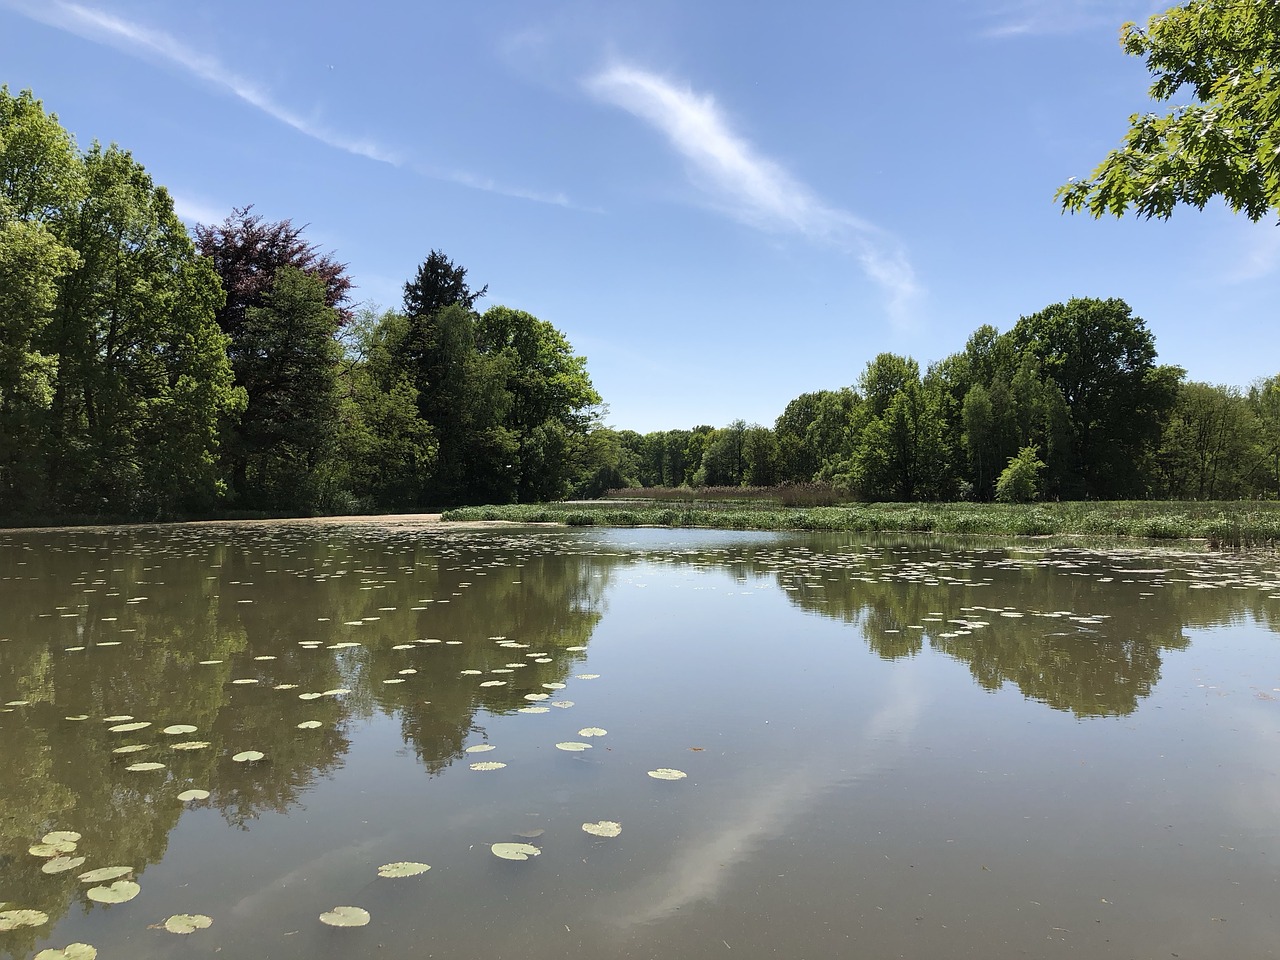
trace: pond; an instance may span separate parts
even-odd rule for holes
[[[663,530],[451,529],[420,523],[319,522],[0,532],[0,929],[0,956],[20,958],[87,943],[103,958],[538,958],[1127,957],[1277,956],[1274,915],[1280,887],[1280,575],[1277,558],[1055,547],[1038,543]]]

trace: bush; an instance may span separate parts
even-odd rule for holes
[[[1034,445],[1022,447],[1017,456],[1010,458],[1008,465],[1002,472],[996,484],[995,500],[1006,503],[1025,503],[1033,500],[1037,497],[1039,476],[1045,465],[1038,457],[1038,448]]]

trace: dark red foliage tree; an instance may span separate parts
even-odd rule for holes
[[[344,323],[353,317],[349,296],[353,285],[346,272],[347,265],[339,263],[301,238],[304,227],[294,226],[290,220],[266,222],[249,206],[234,209],[222,223],[215,225],[198,225],[195,230],[196,244],[201,254],[210,258],[226,292],[227,300],[217,317],[222,330],[236,342],[242,329],[247,308],[264,306],[264,295],[270,290],[277,271],[284,266],[294,267],[321,280],[325,287],[327,305],[336,309]]]

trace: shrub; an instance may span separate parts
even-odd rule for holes
[[[1034,444],[1022,448],[1015,457],[1010,458],[1008,465],[1002,472],[996,484],[996,500],[1005,503],[1027,503],[1036,498],[1040,472],[1045,468],[1045,464],[1038,458],[1038,449]]]

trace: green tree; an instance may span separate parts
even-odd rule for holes
[[[1007,466],[1001,473],[996,485],[996,500],[1006,503],[1024,503],[1034,500],[1037,495],[1039,477],[1046,465],[1038,458],[1038,449],[1032,445],[1022,448],[1015,457],[1010,458]]]
[[[353,509],[413,509],[420,503],[425,485],[434,466],[436,447],[434,433],[418,411],[418,393],[407,371],[394,365],[391,346],[403,336],[406,318],[392,310],[379,315],[370,309],[360,312],[343,337],[347,348],[339,380],[341,396],[338,464],[343,474],[342,485],[354,499]]]
[[[1044,423],[1044,397],[1035,395],[1036,371],[1060,390],[1074,429],[1074,465],[1068,494],[1104,499],[1140,497],[1146,492],[1150,464],[1164,423],[1174,403],[1182,371],[1175,367],[1157,367],[1155,341],[1142,319],[1134,316],[1125,301],[1076,298],[1021,318],[1009,334],[1020,356],[1032,358],[1037,366],[1026,373],[1018,402],[1020,415],[1019,442],[1025,444],[1033,438],[1035,422]],[[1020,409],[1028,403],[1040,404],[1040,416],[1026,416]]]
[[[1133,114],[1123,147],[1110,153],[1089,179],[1069,182],[1056,193],[1066,211],[1086,210],[1097,218],[1107,213],[1121,216],[1131,207],[1144,217],[1167,218],[1180,202],[1202,209],[1213,196],[1221,196],[1232,209],[1256,221],[1269,212],[1280,212],[1280,8],[1271,0],[1195,0],[1150,18],[1145,30],[1129,22],[1122,27],[1121,44],[1126,53],[1144,58],[1154,80],[1149,93],[1154,100],[1167,102],[1186,87],[1196,102],[1176,107],[1163,116],[1153,113]]]
[[[553,325],[526,312],[496,305],[485,312],[476,323],[477,350],[485,357],[500,362],[507,373],[504,388],[510,399],[503,427],[516,438],[515,469],[516,498],[524,503],[560,499],[567,493],[571,478],[571,464],[566,454],[576,439],[584,436],[594,421],[601,398],[593,387],[586,369],[586,359],[575,354],[567,339]]]
[[[337,310],[327,304],[323,280],[292,266],[281,267],[263,298],[263,305],[247,307],[239,335],[240,370],[245,382],[255,384],[255,394],[244,413],[236,439],[235,460],[243,466],[243,503],[258,508],[283,511],[323,509],[333,488],[325,483],[333,477],[339,406],[337,383],[339,348],[335,337],[340,320]]]
[[[207,508],[219,493],[214,465],[218,419],[237,404],[225,353],[226,343],[214,317],[224,298],[217,276],[197,255],[165,189],[157,186],[127,151],[95,144],[83,158],[85,198],[59,216],[60,241],[77,252],[77,264],[59,279],[56,307],[40,339],[40,353],[58,360],[44,443],[53,508],[84,513],[104,512],[154,516]]]
[[[737,486],[742,485],[746,469],[745,445],[747,430],[746,422],[739,418],[724,428],[714,431],[704,450],[694,483],[699,486]]]
[[[964,397],[962,413],[963,423],[963,440],[969,457],[970,469],[970,480],[974,494],[978,499],[985,500],[990,496],[994,470],[994,418],[990,396],[981,383],[975,383]]]

